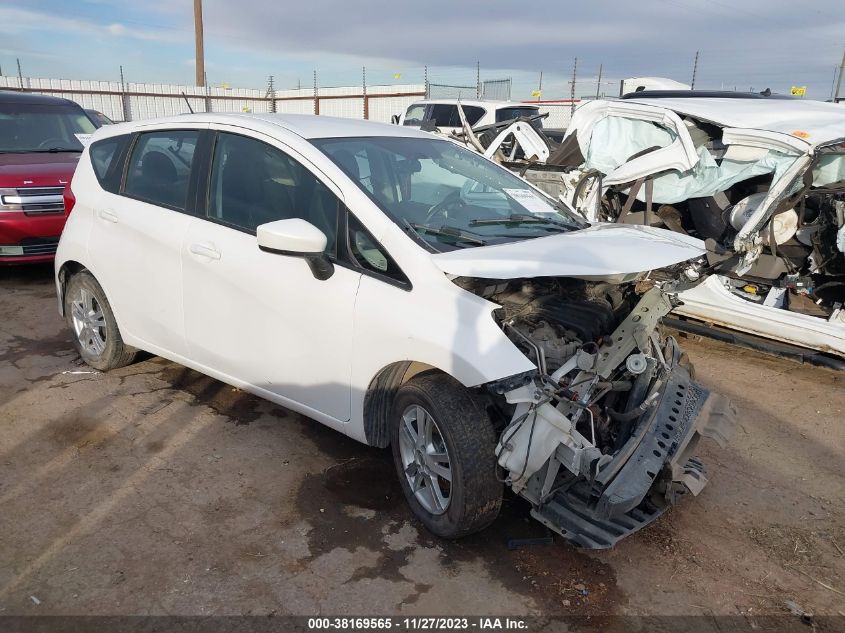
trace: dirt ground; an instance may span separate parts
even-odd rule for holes
[[[0,270],[0,614],[424,614],[743,615],[787,613],[787,599],[813,614],[845,615],[845,375],[707,341],[683,339],[703,385],[732,397],[741,415],[736,439],[726,451],[708,443],[701,452],[712,480],[698,498],[688,498],[653,525],[606,552],[584,553],[561,542],[509,551],[505,539],[545,534],[521,500],[508,496],[500,519],[484,533],[453,543],[432,538],[412,518],[403,501],[387,452],[367,448],[309,420],[155,356],[106,375],[82,366],[57,311],[50,267]]]

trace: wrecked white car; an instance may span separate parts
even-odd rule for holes
[[[413,512],[437,536],[458,537],[484,528],[498,515],[505,483],[532,503],[534,516],[573,543],[588,548],[608,547],[656,518],[685,493],[698,494],[707,478],[694,450],[701,435],[725,443],[735,416],[729,402],[694,383],[678,343],[660,335],[659,320],[677,304],[676,292],[699,276],[704,244],[695,238],[649,227],[604,225],[586,228],[565,205],[556,203],[505,169],[454,143],[410,128],[312,116],[199,114],[100,128],[84,152],[65,199],[70,215],[55,258],[60,307],[82,359],[105,371],[131,362],[138,348],[155,353],[300,412],[367,444],[391,448],[400,482]],[[661,282],[648,278],[651,270],[661,270]]]
[[[840,106],[819,102],[749,95],[685,92],[645,92],[630,94],[621,100],[589,102],[576,110],[562,145],[549,147],[545,155],[532,149],[519,156],[488,145],[486,150],[534,184],[577,207],[588,221],[658,226],[707,241],[710,269],[717,273],[681,295],[682,304],[675,309],[676,315],[841,357],[845,356],[845,116]]]

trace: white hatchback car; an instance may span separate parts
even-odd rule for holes
[[[165,357],[307,415],[362,442],[392,449],[402,488],[414,512],[433,533],[454,538],[483,528],[498,515],[504,481],[532,503],[534,516],[582,547],[607,547],[659,516],[684,491],[699,492],[706,479],[693,450],[700,434],[724,440],[733,424],[731,406],[692,381],[678,345],[658,333],[659,318],[671,309],[676,282],[656,284],[647,279],[648,270],[666,268],[693,279],[703,248],[697,239],[647,227],[583,225],[567,209],[498,165],[456,144],[413,129],[358,121],[308,116],[201,114],[100,128],[85,151],[66,195],[70,216],[55,258],[59,303],[83,360],[104,371],[130,363],[139,348]]]

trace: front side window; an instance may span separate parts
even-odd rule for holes
[[[215,145],[212,170],[209,188],[207,215],[209,219],[249,232],[254,233],[259,225],[282,219],[301,218],[311,223],[324,232],[327,238],[326,254],[336,254],[337,228],[339,200],[319,179],[301,164],[278,149],[258,140],[233,134],[219,133]]]
[[[572,211],[553,199],[541,194],[515,175],[473,152],[448,141],[435,138],[353,137],[311,141],[327,155],[392,219],[405,229],[414,232],[434,249],[440,251],[521,240],[579,228],[581,224]]]
[[[0,105],[0,153],[82,152],[83,146],[80,137],[84,139],[95,131],[95,127],[80,108],[71,105],[49,104],[6,103]]]
[[[141,134],[132,151],[124,191],[129,196],[154,204],[185,211],[192,163],[200,132],[196,130],[160,130]]]

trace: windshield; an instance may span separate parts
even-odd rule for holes
[[[33,104],[0,104],[0,152],[26,153],[31,152],[69,151],[81,152],[84,148],[77,135],[87,136],[95,132],[95,126],[80,108],[70,106]]]
[[[473,152],[447,140],[418,138],[384,137],[350,138],[314,140],[314,144],[333,160],[390,217],[408,231],[416,234],[435,250],[442,251],[528,239],[576,229],[582,226],[571,210],[534,189],[515,175]]]

